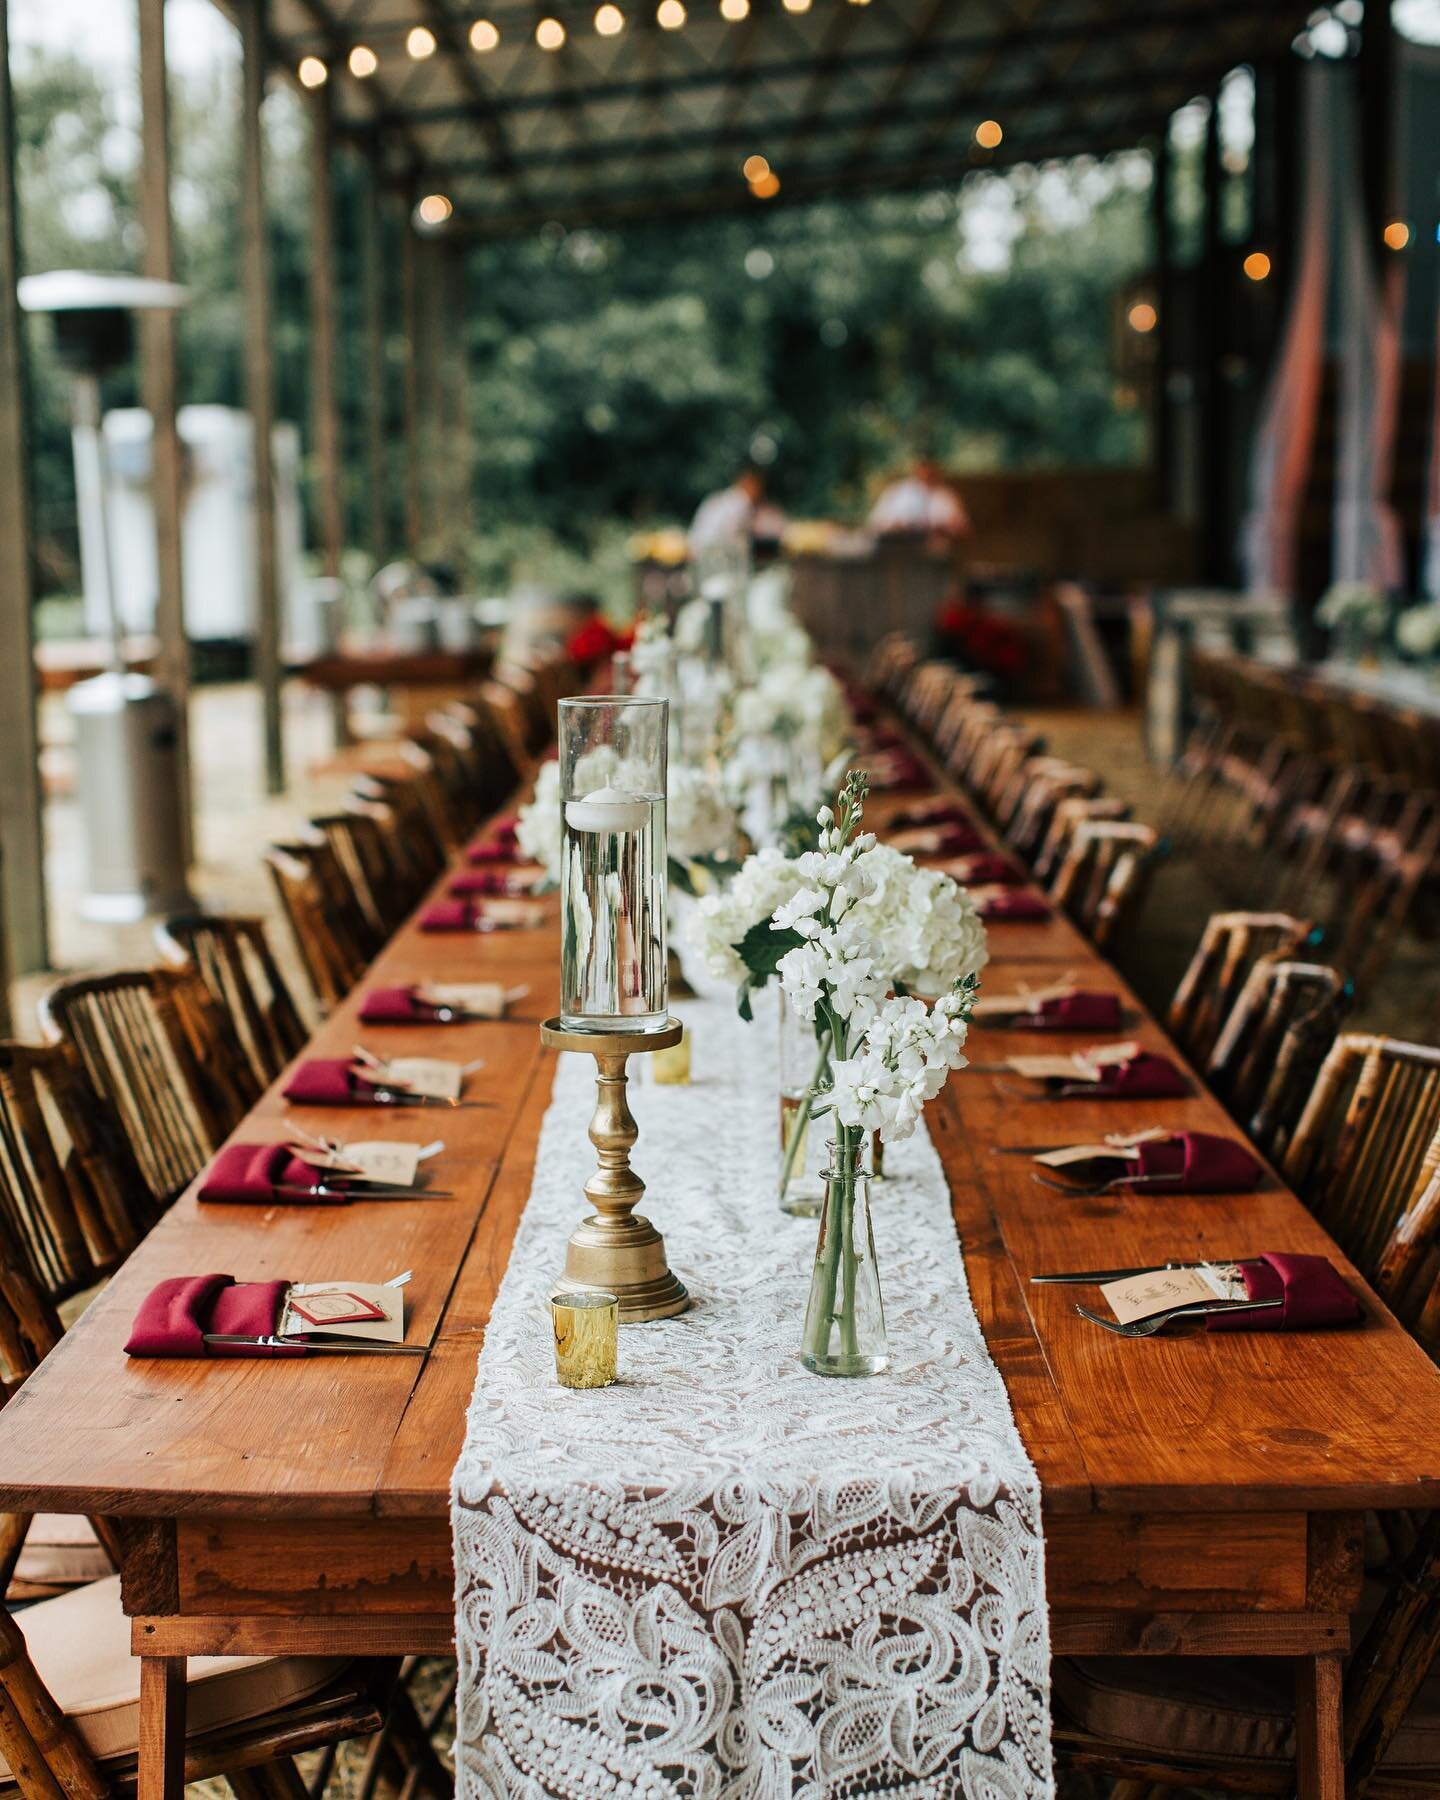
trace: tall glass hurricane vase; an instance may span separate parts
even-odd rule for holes
[[[607,1032],[661,1030],[668,1016],[666,899],[667,867],[665,814],[668,701],[657,697],[599,696],[563,700],[560,704],[559,753],[563,841],[561,870],[562,954],[561,1024],[565,1030]]]
[[[887,1335],[872,1232],[868,1177],[860,1156],[865,1135],[859,1128],[836,1125],[801,1346],[801,1363],[813,1373],[841,1377],[866,1376],[883,1372],[889,1364]]]

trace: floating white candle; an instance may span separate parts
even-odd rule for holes
[[[644,797],[620,789],[602,788],[584,797],[567,801],[565,805],[565,821],[573,830],[592,833],[603,831],[621,832],[640,829],[648,823],[652,804]]]

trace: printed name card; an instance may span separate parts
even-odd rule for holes
[[[422,1003],[480,1018],[495,1019],[502,1018],[512,998],[523,997],[524,990],[507,989],[502,983],[481,982],[477,983],[428,983],[417,988],[416,995]]]
[[[1066,1056],[1020,1056],[1010,1058],[1008,1065],[1013,1072],[1027,1079],[1100,1082],[1105,1068],[1130,1062],[1143,1051],[1139,1042],[1129,1041],[1124,1043],[1095,1047]]]
[[[1033,1159],[1036,1163],[1053,1168],[1061,1168],[1080,1162],[1104,1159],[1127,1163],[1136,1147],[1143,1143],[1164,1141],[1174,1135],[1169,1130],[1157,1127],[1131,1135],[1109,1134],[1103,1142],[1059,1147],[1053,1150],[1036,1154]]]
[[[460,1098],[465,1076],[465,1065],[452,1061],[430,1058],[399,1057],[357,1066],[354,1072],[357,1078],[377,1087],[389,1088],[422,1097],[449,1101]]]
[[[360,1181],[388,1187],[407,1188],[414,1187],[421,1162],[433,1148],[395,1142],[362,1142],[347,1144],[328,1150],[299,1145],[290,1147],[298,1159],[319,1170],[344,1177],[348,1181]]]
[[[511,896],[486,897],[480,916],[481,922],[488,926],[509,929],[540,929],[547,921],[547,909],[542,900]],[[537,871],[530,883],[531,891],[543,877],[543,871]]]
[[[1102,1284],[1100,1290],[1119,1324],[1128,1324],[1180,1306],[1246,1299],[1246,1290],[1239,1270],[1235,1265],[1203,1264],[1161,1269]]]
[[[333,1281],[294,1284],[287,1290],[276,1329],[276,1336],[301,1337],[320,1332],[326,1337],[351,1338],[374,1342],[402,1343],[404,1336],[404,1301],[401,1289],[377,1284]]]
[[[1031,1013],[1049,1001],[1064,999],[1078,991],[1074,979],[1067,979],[1049,985],[1033,989],[1023,988],[1012,994],[982,995],[975,1000],[972,1015],[977,1018],[1004,1016],[1019,1013]]]

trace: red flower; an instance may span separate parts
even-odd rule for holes
[[[566,652],[569,659],[588,670],[616,652],[629,647],[633,639],[633,627],[619,633],[602,617],[597,614],[581,625],[566,643]]]

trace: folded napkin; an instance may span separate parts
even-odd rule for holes
[[[1117,1179],[1117,1184],[1134,1192],[1218,1193],[1251,1191],[1258,1183],[1262,1173],[1260,1164],[1239,1142],[1216,1135],[1194,1132],[1180,1132],[1162,1139],[1142,1141],[1131,1148],[1127,1158],[1128,1177]]]
[[[1282,1306],[1264,1311],[1210,1315],[1205,1319],[1208,1331],[1251,1331],[1303,1329],[1356,1322],[1362,1315],[1361,1304],[1348,1285],[1325,1257],[1311,1254],[1266,1253],[1239,1265],[1249,1300],[1281,1300]]]
[[[271,1204],[282,1198],[274,1191],[278,1187],[312,1190],[325,1178],[320,1170],[299,1158],[286,1144],[236,1144],[221,1150],[212,1161],[197,1192],[198,1201],[214,1203]],[[305,1203],[334,1204],[347,1197],[341,1192],[308,1194]],[[331,1175],[326,1184],[334,1189],[340,1177]]]
[[[418,921],[420,930],[428,932],[455,931],[474,931],[483,916],[483,910],[472,901],[465,899],[452,899],[433,903],[421,913]]]
[[[1059,1092],[1067,1097],[1110,1098],[1167,1098],[1184,1096],[1190,1091],[1186,1079],[1169,1059],[1154,1053],[1143,1052],[1124,1062],[1102,1065],[1098,1082],[1082,1081],[1063,1085]]]
[[[514,843],[494,840],[483,840],[470,845],[465,854],[467,863],[474,865],[513,864],[521,860]]]
[[[886,751],[883,766],[871,771],[870,787],[876,792],[904,790],[931,791],[935,784],[928,771],[918,759],[904,751]]]
[[[1029,877],[1012,861],[1000,853],[983,852],[963,856],[960,864],[947,871],[961,884],[1013,886],[1023,884]]]
[[[452,898],[470,895],[493,896],[507,896],[528,891],[525,884],[516,884],[512,875],[495,869],[484,869],[460,874],[449,883],[447,891]]]
[[[1051,908],[1038,894],[1017,887],[986,895],[976,904],[981,919],[990,922],[1022,922],[1047,920],[1051,915]]]
[[[1023,1012],[1001,1022],[1009,1028],[1036,1030],[1106,1030],[1118,1028],[1123,1017],[1118,994],[1106,992],[1078,990],[1069,994],[1042,999],[1034,1009],[1027,1013]]]
[[[124,1349],[130,1356],[166,1358],[266,1358],[304,1356],[304,1345],[284,1346],[206,1345],[206,1333],[264,1336],[274,1333],[289,1283],[283,1280],[237,1283],[228,1274],[173,1278],[160,1282],[140,1304]]]
[[[350,1059],[313,1058],[305,1060],[297,1066],[283,1090],[285,1098],[300,1104],[338,1106],[379,1104],[374,1085],[359,1078]]]
[[[435,1024],[463,1022],[452,1013],[448,1020],[440,1016],[442,1010],[432,1002],[422,999],[416,986],[406,986],[371,989],[363,997],[359,1016],[362,1022],[376,1024]]]
[[[887,822],[887,829],[921,828],[945,825],[965,825],[974,829],[973,815],[963,804],[953,801],[940,801],[916,808],[906,808],[892,815]]]

